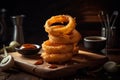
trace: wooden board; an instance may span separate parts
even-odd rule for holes
[[[14,57],[15,63],[15,67],[16,67],[25,71],[31,73],[40,77],[47,78],[55,78],[67,76],[75,74],[77,71],[77,70],[85,68],[93,68],[99,66],[101,66],[109,59],[105,56],[101,55],[85,51],[79,50],[79,54],[75,55],[70,62],[63,64],[56,65],[59,67],[52,69],[48,67],[48,66],[52,65],[45,62],[41,65],[34,65],[38,60],[40,55],[39,54],[31,57],[32,56],[23,56],[17,52],[13,52],[9,54],[11,55]]]

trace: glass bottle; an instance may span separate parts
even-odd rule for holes
[[[115,48],[117,44],[116,43],[116,36],[117,38],[116,33],[116,27],[115,26],[112,26],[108,27],[102,27],[102,30],[101,35],[107,38],[107,45],[106,43],[107,46],[105,47],[110,48]]]
[[[18,15],[16,16],[12,16],[13,25],[14,25],[13,39],[15,41],[19,42],[21,44],[25,43],[24,42],[24,38],[23,29],[23,25],[22,27],[24,15]]]
[[[2,8],[4,9],[1,9],[0,14],[0,47],[4,45],[2,44],[5,44],[7,39],[7,28],[5,20],[5,15],[6,9]]]

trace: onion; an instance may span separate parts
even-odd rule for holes
[[[13,66],[14,64],[14,60],[12,56],[10,55],[9,55],[5,57],[1,60],[0,65],[0,69],[1,67],[2,71],[7,70]]]
[[[11,41],[9,45],[9,46],[13,47],[17,47],[21,45],[16,41]]]
[[[117,72],[118,69],[117,64],[117,63],[113,61],[109,61],[105,63],[103,67],[104,67],[104,69],[108,72]]]

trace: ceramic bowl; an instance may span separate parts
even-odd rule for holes
[[[105,48],[106,44],[106,38],[101,36],[87,36],[89,37],[84,37],[84,47],[89,50],[94,51],[100,51]]]
[[[31,44],[37,47],[35,48],[31,49],[33,48],[29,49],[22,49],[21,47],[15,48],[17,52],[23,55],[33,55],[38,54],[38,53],[40,50],[40,45],[35,44]]]

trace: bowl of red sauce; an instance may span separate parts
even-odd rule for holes
[[[36,44],[25,43],[27,44],[23,44],[19,47],[15,48],[17,52],[23,55],[31,55],[38,54],[38,53],[40,50],[40,45]]]

